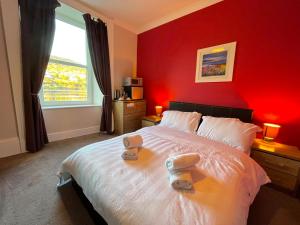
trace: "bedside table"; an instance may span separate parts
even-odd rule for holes
[[[142,127],[154,126],[155,125],[159,124],[161,120],[161,117],[156,116],[154,115],[150,115],[152,116],[147,116],[143,117],[142,122]]]
[[[264,141],[256,138],[252,146],[252,150],[251,157],[263,167],[267,173],[271,180],[273,185],[290,191],[294,194],[298,194],[299,190],[300,178],[300,151],[297,147],[293,146],[286,145],[274,142],[269,143]]]

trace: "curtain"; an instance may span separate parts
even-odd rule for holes
[[[83,17],[85,21],[88,43],[91,59],[92,64],[95,76],[98,84],[101,91],[104,96],[102,104],[102,110],[100,130],[102,132],[112,133],[112,95],[111,80],[110,67],[109,52],[108,41],[107,28],[104,22],[99,19],[96,21],[92,19],[90,14],[84,14]]]
[[[43,116],[38,94],[40,90],[49,59],[55,31],[55,8],[61,5],[55,0],[19,0],[21,24],[21,35],[22,57],[23,83],[23,92],[26,140],[26,147],[28,151],[35,152],[41,149],[48,141],[48,139]]]

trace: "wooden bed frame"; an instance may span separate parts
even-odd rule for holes
[[[179,102],[171,101],[169,104],[169,110],[175,110],[187,112],[200,112],[204,116],[225,117],[234,118],[238,118],[244,122],[252,122],[252,115],[253,111],[250,109],[233,108],[233,107],[218,106],[199,104],[193,103]],[[72,176],[72,185],[88,212],[95,224],[104,225],[108,225],[100,214],[94,209],[92,205],[86,197],[83,192],[81,187],[80,187]]]
[[[78,185],[74,178],[72,176],[72,181],[71,179],[72,185],[73,187],[81,201],[81,202],[87,210],[91,218],[95,224],[96,225],[107,225],[107,224],[103,217],[95,210],[90,202],[86,197],[83,192],[82,188]]]

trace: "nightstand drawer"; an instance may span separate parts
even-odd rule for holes
[[[294,160],[288,159],[282,157],[276,156],[269,154],[263,153],[258,151],[254,151],[252,155],[252,156],[258,163],[264,167],[266,167],[289,174],[294,176],[298,176],[300,166],[300,162]]]
[[[155,125],[159,124],[162,118],[158,116],[154,115],[148,115],[150,116],[145,116],[142,120],[142,127],[154,126]]]
[[[124,104],[124,115],[128,115],[129,114],[142,112],[145,113],[146,109],[146,107],[145,102],[129,102]]]
[[[155,124],[155,123],[150,121],[144,120],[142,120],[142,127],[147,127],[156,125]]]
[[[293,191],[294,190],[295,190],[297,183],[297,178],[298,177],[283,173],[282,173],[273,169],[268,168],[264,167],[265,170],[272,182],[274,184],[279,186]]]

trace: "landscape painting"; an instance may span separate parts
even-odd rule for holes
[[[235,54],[236,46],[236,42],[232,42],[230,43],[224,44],[206,48],[200,49],[197,50],[196,72],[195,83],[208,82],[228,82],[232,81]]]
[[[224,76],[226,72],[227,55],[227,51],[222,51],[220,52],[208,54],[203,55],[202,72],[202,76]]]

